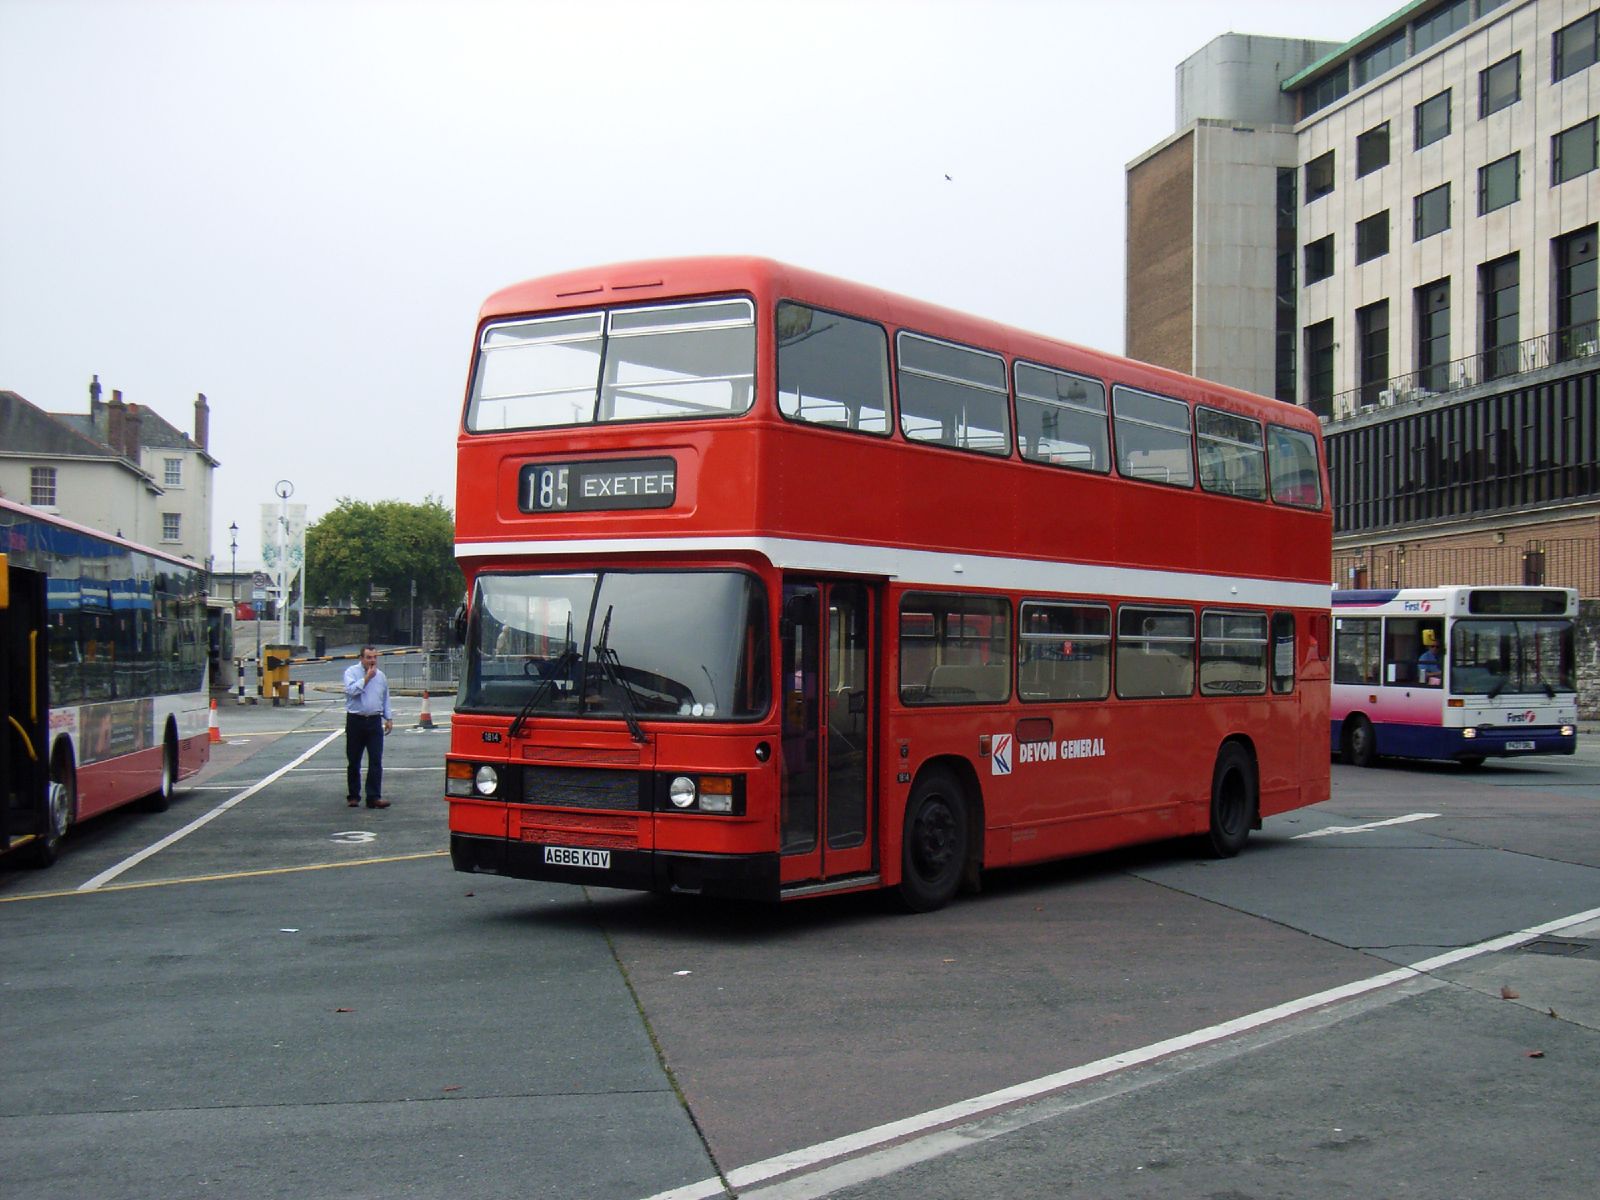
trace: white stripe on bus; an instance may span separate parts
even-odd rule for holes
[[[1145,599],[1327,609],[1331,607],[1332,583],[1311,583],[1124,567],[783,538],[737,537],[730,536],[506,541],[456,543],[455,552],[458,558],[614,555],[618,554],[757,552],[779,569],[889,577],[903,583],[945,586],[958,585],[1047,594],[1109,595]]]

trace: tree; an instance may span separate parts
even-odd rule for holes
[[[412,581],[416,584],[416,606],[453,608],[463,600],[465,582],[454,560],[454,516],[441,499],[430,496],[421,504],[390,500],[370,502],[341,497],[334,509],[306,529],[306,593],[310,604],[335,604],[350,601],[364,608],[370,601],[373,587],[386,589],[390,603],[395,606],[410,604]]]

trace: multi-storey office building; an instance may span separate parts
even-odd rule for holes
[[[1336,512],[1335,582],[1371,585],[1543,581],[1600,596],[1600,442],[1595,379],[1600,370],[1596,245],[1600,245],[1600,12],[1592,0],[1417,0],[1340,47],[1225,35],[1179,67],[1179,132],[1129,166],[1128,353],[1307,405],[1326,419]],[[1274,89],[1258,84],[1262,73],[1278,75]]]

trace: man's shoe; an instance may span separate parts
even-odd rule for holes
[[[351,807],[357,807],[361,804],[359,798],[347,798],[347,804]]]
[[[390,807],[390,802],[381,799],[370,799],[366,801],[366,806],[370,808],[376,808],[381,809]]]

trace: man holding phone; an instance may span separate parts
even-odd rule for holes
[[[352,808],[361,803],[361,760],[364,752],[367,759],[366,805],[371,808],[387,808],[391,804],[382,798],[382,756],[384,736],[392,730],[393,717],[386,675],[377,667],[377,651],[372,645],[362,647],[359,662],[346,669],[343,679],[346,701],[347,803]]]

